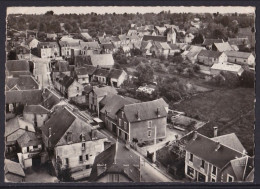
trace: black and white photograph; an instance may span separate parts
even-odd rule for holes
[[[144,182],[165,183],[250,183],[254,181],[255,167],[254,163],[255,151],[254,131],[255,127],[255,70],[256,60],[255,14],[256,8],[252,6],[94,6],[40,6],[36,7],[15,6],[7,8],[6,20],[5,110],[4,140],[5,144],[4,165],[4,183],[140,183]]]

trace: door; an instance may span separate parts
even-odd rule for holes
[[[198,173],[198,181],[201,182],[205,182],[206,177],[204,177],[206,176],[200,173]]]

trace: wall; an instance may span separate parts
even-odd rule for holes
[[[234,181],[240,181],[238,180],[237,179],[233,170],[231,166],[230,167],[230,163],[224,170],[222,170],[220,178],[221,180],[221,182],[227,182],[227,174],[231,175],[232,177],[233,175]]]
[[[84,95],[82,96],[72,97],[71,100],[78,104],[86,104],[87,102],[86,96]]]
[[[42,145],[40,144],[36,146],[38,147],[35,149],[32,147],[34,146],[29,146],[29,150],[33,150],[33,149],[36,150],[41,150],[42,149]],[[23,155],[25,153],[31,152],[29,151],[27,151],[27,147],[22,147],[22,151]],[[32,152],[34,151],[31,151]]]
[[[111,177],[109,173],[106,174],[102,177],[96,180],[96,182],[100,182],[104,183],[109,182],[113,182],[111,181],[110,180]],[[131,182],[128,178],[121,174],[119,174],[119,182]]]
[[[45,122],[48,118],[48,114],[38,114],[40,115],[36,115],[37,125],[37,127],[42,127],[40,126],[44,125]]]
[[[78,82],[81,84],[85,84],[89,83],[89,75],[87,74],[85,75],[80,75],[76,76],[78,77]]]
[[[74,97],[77,96],[81,96],[84,89],[83,85],[82,85],[76,81],[74,79],[74,81],[68,88],[68,98]]]
[[[24,177],[16,175],[11,173],[7,173],[6,175],[5,173],[5,179],[6,179],[10,182],[17,182],[15,183],[19,182],[23,182],[24,178]]]

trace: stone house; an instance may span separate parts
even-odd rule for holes
[[[204,39],[202,46],[204,46],[206,49],[211,50],[212,50],[212,45],[215,43],[224,43],[223,39]]]
[[[227,58],[228,62],[230,62],[236,64],[245,65],[249,65],[247,66],[254,67],[255,65],[255,58],[253,54],[251,53],[235,51],[225,51],[226,56],[227,54],[228,60]]]
[[[41,105],[28,105],[24,107],[23,114],[24,119],[29,122],[33,124],[37,127],[41,127],[45,122],[48,118],[50,111]]]
[[[115,69],[111,69],[108,76],[109,84],[113,87],[117,87],[117,88],[121,86],[126,79],[127,77],[127,73],[123,70]]]
[[[162,99],[157,99],[157,100],[145,102],[131,104],[125,105],[116,113],[117,117],[117,136],[124,140],[124,141],[131,142],[134,140],[140,143],[144,142],[153,141],[155,137],[157,139],[162,139],[166,137],[167,114],[168,104]]]
[[[69,100],[70,99],[74,97],[82,96],[83,95],[84,87],[83,85],[78,82],[79,81],[74,80],[69,86],[66,86],[67,90],[67,95]]]
[[[234,179],[236,178],[234,171],[227,168],[231,162],[232,165],[234,160],[237,161],[237,160],[246,156],[246,151],[237,137],[234,133],[221,136],[217,136],[217,132],[214,130],[214,138],[209,138],[205,136],[200,134],[196,130],[193,134],[193,138],[190,140],[186,146],[185,165],[185,175],[194,181],[205,182],[232,182],[239,181]],[[242,171],[238,174],[242,174],[243,170],[239,170]],[[242,169],[245,169],[245,165]]]
[[[96,67],[89,65],[84,65],[84,66],[76,68],[75,69],[74,76],[77,81],[81,84],[83,85],[84,84],[88,84],[91,80],[94,73],[96,69]]]
[[[43,141],[45,148],[49,153],[48,154],[49,159],[51,160],[55,168],[59,164],[62,169],[69,167],[72,173],[72,177],[76,180],[89,176],[91,171],[91,167],[93,164],[96,156],[104,150],[104,143],[107,139],[101,132],[92,129],[91,125],[84,120],[78,117],[75,113],[65,106],[57,109],[54,113],[41,129],[42,129],[42,135]]]
[[[60,56],[60,52],[58,43],[56,42],[39,42],[37,46],[38,56],[41,58],[51,58],[55,57]]]
[[[106,84],[104,85],[108,84],[109,80],[108,78],[110,71],[106,69],[98,68],[94,71],[92,79],[92,81],[96,81],[102,84]]]
[[[198,58],[198,62],[202,63],[206,65],[211,66],[215,63],[220,63],[227,62],[227,55],[223,52],[214,51],[206,50],[201,50],[197,57]]]

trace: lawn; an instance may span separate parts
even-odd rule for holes
[[[254,148],[254,123],[255,119],[254,104],[255,94],[253,89],[247,88],[239,88],[235,89],[217,90],[211,92],[203,93],[193,97],[178,104],[174,105],[174,109],[185,112],[187,116],[194,117],[198,118],[203,121],[209,121],[209,123],[204,126],[197,131],[209,137],[213,137],[213,127],[218,126],[219,130],[218,135],[221,135],[231,133],[235,133],[238,137],[250,155],[254,154],[253,150]]]

